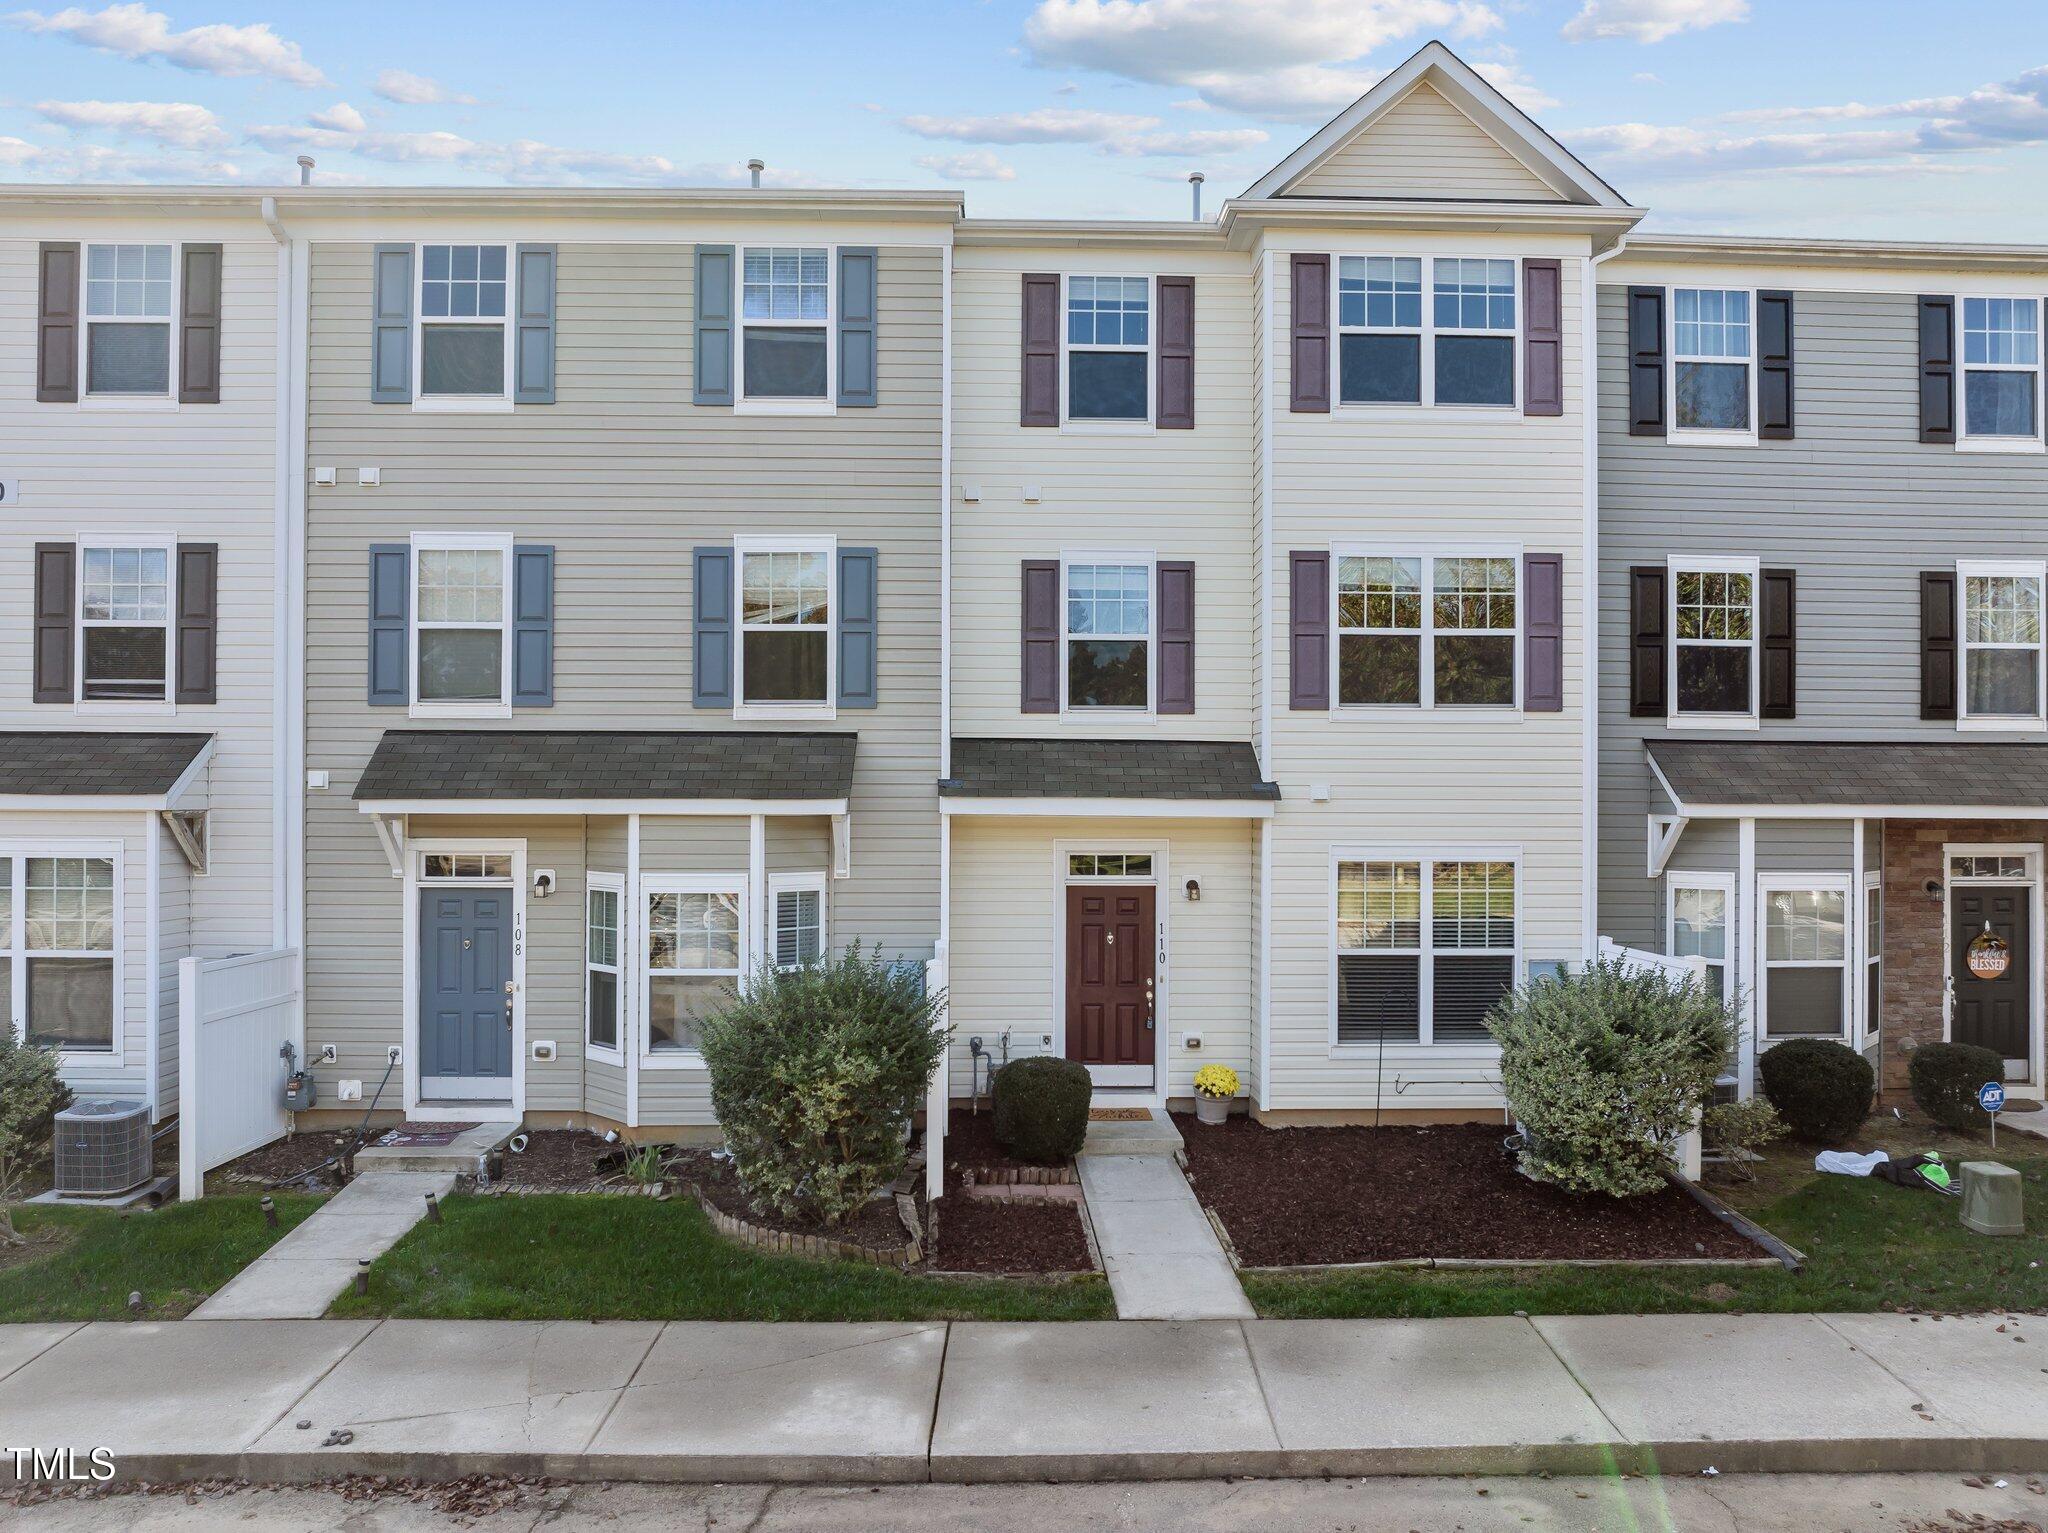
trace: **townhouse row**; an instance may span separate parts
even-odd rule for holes
[[[1748,1090],[1758,1051],[1787,1036],[1841,1037],[1899,1076],[1911,1047],[1950,1035],[2000,1048],[2017,1092],[2042,1087],[2042,889],[2048,774],[2041,612],[2048,542],[2040,364],[2048,250],[1648,237],[1633,206],[1439,44],[1429,45],[1207,222],[978,221],[953,192],[12,188],[0,198],[0,640],[20,681],[0,704],[0,960],[17,1030],[59,1046],[75,1086],[178,1113],[176,960],[287,946],[304,952],[304,1049],[330,1113],[345,1081],[419,1118],[514,1116],[669,1133],[713,1128],[695,1022],[733,982],[858,942],[927,970],[950,994],[953,1096],[1007,1058],[1048,1051],[1087,1063],[1105,1102],[1184,1099],[1202,1062],[1231,1063],[1267,1121],[1464,1118],[1501,1110],[1485,1011],[1510,986],[1619,943],[1703,959],[1747,1019],[1730,1087]]]

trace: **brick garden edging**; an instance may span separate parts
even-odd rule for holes
[[[909,1268],[922,1260],[922,1241],[912,1237],[899,1247],[882,1247],[812,1235],[800,1235],[753,1224],[718,1209],[699,1187],[690,1189],[703,1212],[720,1234],[740,1244],[763,1251],[822,1260],[841,1259],[894,1268]]]
[[[1054,1186],[1079,1185],[1078,1173],[1071,1161],[1059,1166],[1045,1167],[1030,1166],[992,1167],[964,1166],[961,1170],[961,1184],[964,1189],[976,1186]]]

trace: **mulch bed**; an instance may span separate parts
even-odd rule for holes
[[[353,1128],[344,1132],[314,1131],[294,1134],[272,1142],[209,1172],[207,1180],[234,1184],[246,1191],[300,1177],[335,1156]],[[338,1180],[331,1171],[325,1179],[331,1184]]]
[[[672,1187],[685,1191],[694,1184],[714,1206],[728,1214],[763,1228],[882,1248],[902,1247],[909,1238],[892,1198],[872,1199],[850,1219],[838,1225],[788,1218],[757,1209],[740,1186],[729,1161],[715,1159],[709,1149],[678,1150],[666,1163]]]
[[[1500,1147],[1507,1130],[1499,1126],[1265,1128],[1239,1116],[1220,1126],[1201,1125],[1192,1115],[1175,1115],[1186,1145],[1191,1180],[1200,1201],[1218,1214],[1247,1266],[1338,1264],[1411,1258],[1680,1260],[1763,1257],[1765,1252],[1730,1230],[1677,1188],[1628,1199],[1575,1195],[1526,1179]]]
[[[568,1192],[593,1190],[617,1173],[597,1170],[597,1156],[620,1147],[606,1144],[598,1135],[577,1128],[529,1131],[527,1148],[518,1154],[508,1150],[502,1155],[503,1165],[499,1185],[533,1191]]]
[[[930,1257],[931,1266],[942,1271],[1027,1274],[1085,1272],[1093,1267],[1077,1203],[1061,1201],[1006,1201],[972,1196],[962,1187],[964,1170],[1020,1169],[1031,1165],[1007,1153],[994,1139],[992,1113],[950,1112],[944,1149],[947,1193],[939,1212],[937,1249]]]
[[[1035,1167],[1035,1163],[1027,1162],[1012,1155],[995,1140],[992,1111],[985,1109],[977,1113],[954,1107],[949,1113],[944,1148],[949,1178],[960,1167],[1011,1170]]]

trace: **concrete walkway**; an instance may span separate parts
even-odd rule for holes
[[[2048,1470],[2048,1319],[1683,1315],[1429,1320],[886,1324],[306,1321],[29,1325],[0,1328],[0,1443],[109,1450],[123,1478],[313,1480],[353,1473],[448,1477],[486,1472],[580,1479],[765,1482],[1004,1481],[1387,1474],[1696,1474],[1703,1470],[1842,1473]]]
[[[1254,1313],[1211,1225],[1175,1159],[1159,1154],[1101,1154],[1085,1151],[1076,1161],[1090,1221],[1121,1320],[1250,1319]]]

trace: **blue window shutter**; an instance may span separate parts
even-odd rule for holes
[[[694,613],[693,629],[694,705],[699,708],[730,709],[734,704],[733,689],[733,550],[728,547],[700,547],[694,550],[693,589]]]
[[[874,709],[878,701],[877,614],[877,550],[870,548],[841,548],[838,553],[839,595],[838,640],[838,707],[848,709]]]
[[[839,250],[838,402],[841,406],[870,407],[877,405],[877,250],[872,247],[850,247]]]
[[[407,706],[409,699],[408,673],[409,655],[410,549],[408,544],[372,544],[369,549],[368,703],[377,706]]]
[[[519,245],[516,252],[517,287],[514,350],[514,402],[526,404],[551,404],[555,402],[555,367],[556,247],[552,245]]]
[[[734,315],[734,247],[698,245],[695,256],[695,328],[694,403],[701,405],[731,405],[734,401],[733,377]]]
[[[372,403],[411,403],[412,397],[413,247],[409,244],[375,246],[373,272]]]
[[[552,668],[554,644],[554,548],[543,545],[516,545],[513,552],[514,578],[512,705],[552,707]]]

